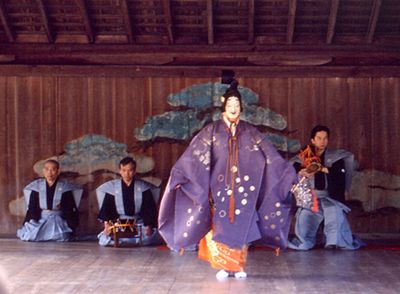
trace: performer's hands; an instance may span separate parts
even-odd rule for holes
[[[181,184],[179,184],[175,186],[174,189],[175,190],[179,189],[181,186]]]
[[[151,236],[153,232],[153,230],[152,226],[145,226],[144,228],[144,232],[146,236]]]

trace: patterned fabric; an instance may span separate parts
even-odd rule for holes
[[[306,208],[312,210],[313,212],[317,212],[318,210],[318,201],[314,191],[311,189],[309,180],[305,177],[303,176],[299,176],[299,180],[297,184],[292,187],[291,191],[293,194],[296,200],[296,206]]]
[[[199,242],[199,248],[198,257],[204,261],[208,261],[213,268],[220,270],[222,269],[228,271],[236,272],[240,272],[244,271],[245,266],[247,257],[247,246],[245,246],[241,249],[233,249],[221,243],[212,240],[213,230],[212,230]]]
[[[162,199],[159,217],[159,231],[171,249],[178,251],[196,244],[213,228],[213,240],[234,249],[241,249],[251,242],[260,239],[267,245],[274,247],[286,248],[290,221],[289,211],[291,204],[290,188],[297,180],[294,168],[285,160],[281,156],[255,127],[241,120],[237,125],[235,142],[237,155],[231,166],[230,159],[229,145],[231,134],[223,119],[208,125],[194,138],[187,149],[171,170],[171,175]],[[232,222],[229,218],[229,213],[232,209],[232,194],[234,218]]]

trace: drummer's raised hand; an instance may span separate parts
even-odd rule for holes
[[[312,178],[313,177],[315,173],[314,172],[312,173],[307,172],[307,169],[305,168],[303,169],[301,169],[298,173],[300,176],[308,178]]]

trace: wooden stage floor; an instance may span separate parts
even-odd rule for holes
[[[27,243],[14,239],[0,239],[0,270],[4,286],[8,289],[6,293],[150,293],[158,294],[169,293],[186,293],[190,294],[205,293],[237,293],[242,294],[253,293],[399,293],[400,285],[400,246],[390,246],[374,245],[358,251],[346,251],[317,249],[305,252],[286,250],[277,258],[273,251],[257,248],[249,252],[247,271],[249,275],[246,280],[237,280],[230,278],[225,281],[216,280],[215,271],[204,262],[196,259],[196,252],[188,252],[181,256],[162,247],[132,248],[101,248],[94,242],[48,243]]]

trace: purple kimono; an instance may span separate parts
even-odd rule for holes
[[[295,171],[291,164],[285,160],[281,156],[255,127],[241,120],[237,126],[235,145],[237,144],[238,161],[234,166],[234,174],[227,170],[233,168],[229,164],[229,145],[231,135],[229,129],[222,119],[206,126],[195,136],[187,149],[172,169],[170,178],[162,199],[159,216],[159,231],[171,249],[178,250],[198,243],[201,238],[212,228],[214,229],[213,240],[224,244],[230,247],[239,249],[253,241],[261,239],[264,244],[274,247],[286,248],[291,216],[289,214],[291,203],[290,189],[297,180]],[[234,208],[230,207],[230,198],[234,193]],[[229,215],[230,211],[234,213],[234,222],[230,221]]]

